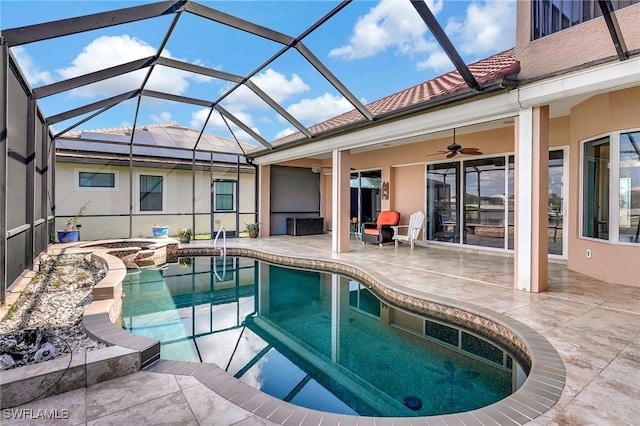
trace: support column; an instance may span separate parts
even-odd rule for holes
[[[516,214],[515,223],[514,288],[521,290],[535,292],[545,291],[548,287],[548,202],[549,110],[548,106],[521,109],[515,125],[515,210]]]
[[[342,151],[334,150],[332,168],[333,170],[332,179],[332,253],[348,252],[350,239],[350,174],[349,159],[350,155],[349,151]]]
[[[8,156],[7,129],[7,108],[8,86],[8,78],[7,74],[8,66],[8,48],[0,36],[0,142],[0,305],[5,304],[5,291],[8,286],[7,261],[7,194],[6,190],[8,183],[7,162]]]
[[[29,226],[27,233],[25,248],[25,269],[30,269],[33,265],[35,255],[35,216],[36,180],[37,162],[36,157],[37,153],[36,148],[36,111],[37,105],[35,99],[31,98],[28,100],[27,123],[26,133],[27,137],[26,146],[27,150],[26,167],[26,216],[25,221]]]
[[[260,223],[260,236],[270,236],[270,165],[260,165],[258,169],[258,194],[255,195],[258,197],[258,220]]]

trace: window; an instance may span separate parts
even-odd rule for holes
[[[140,212],[163,211],[163,176],[140,175]]]
[[[214,211],[227,211],[234,210],[234,195],[235,181],[215,181],[214,184]]]
[[[604,137],[584,144],[583,165],[583,236],[601,239],[608,239],[609,215],[609,174],[610,144],[609,137]]]
[[[78,175],[79,178],[78,183],[79,187],[84,188],[89,188],[93,187],[102,188],[115,188],[115,173],[105,173],[83,172],[79,172]]]
[[[581,1],[571,0],[532,0],[532,41],[590,20],[602,16],[602,12],[596,0],[585,0]],[[636,0],[612,0],[611,3],[613,10],[617,10],[639,2]]]
[[[635,132],[620,134],[619,167],[619,210],[618,241],[640,243],[640,131]]]
[[[631,132],[616,132],[604,137],[584,142],[582,152],[582,236],[615,242],[632,243],[640,243],[640,130]]]
[[[74,190],[98,192],[103,191],[119,191],[119,176],[117,171],[113,171],[107,168],[92,169],[88,168],[74,169]]]

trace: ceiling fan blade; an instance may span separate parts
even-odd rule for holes
[[[461,148],[459,151],[460,153],[468,155],[479,155],[483,154],[476,148]]]
[[[457,151],[453,151],[446,155],[446,158],[451,158],[457,155],[458,152]]]
[[[450,151],[437,151],[437,152],[425,155],[428,157],[428,156],[432,156],[444,154],[448,153]]]

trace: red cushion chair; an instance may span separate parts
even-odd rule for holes
[[[398,225],[400,218],[400,213],[396,211],[391,210],[389,211],[381,211],[375,223],[364,223],[363,228],[362,239],[363,243],[369,242],[370,243],[375,243],[381,245],[387,242],[392,242],[394,233],[392,226]]]

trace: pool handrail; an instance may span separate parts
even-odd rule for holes
[[[226,231],[224,227],[220,227],[217,232],[215,237],[213,247],[218,250],[217,243],[217,242],[221,232],[222,232],[223,236],[223,248],[222,252],[223,256],[226,256]]]

